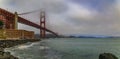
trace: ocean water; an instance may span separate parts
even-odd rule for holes
[[[99,55],[99,54],[104,53],[111,53],[115,55],[120,59],[120,38],[51,38],[49,39],[45,39],[41,41],[32,43],[29,42],[25,44],[9,48],[5,49],[5,51],[8,51],[15,56],[16,56],[20,59],[98,59]]]

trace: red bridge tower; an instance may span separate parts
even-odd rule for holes
[[[45,11],[41,11],[40,16],[40,26],[44,28],[45,29],[40,29],[40,36],[41,38],[45,38],[46,34],[46,29],[45,31],[46,27],[46,20]]]

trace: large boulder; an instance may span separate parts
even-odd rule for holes
[[[103,53],[99,55],[99,59],[118,59],[116,56],[110,53]]]

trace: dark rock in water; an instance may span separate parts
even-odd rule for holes
[[[116,56],[110,53],[104,53],[99,55],[99,59],[118,59]]]

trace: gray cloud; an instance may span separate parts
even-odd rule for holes
[[[120,11],[114,7],[117,5],[109,5],[112,7],[107,7],[103,10],[105,11],[99,12],[92,18],[90,18],[86,20],[86,17],[85,19],[80,17],[78,18],[74,18],[77,16],[74,17],[74,15],[72,15],[73,17],[71,18],[72,17],[67,17],[71,20],[69,21],[75,26],[73,27],[77,27],[80,29],[75,29],[78,31],[75,33],[82,34],[86,34],[97,35],[95,34],[100,35],[119,35],[120,33],[119,24],[120,26],[120,22],[119,18],[120,20],[119,13]],[[79,28],[83,27],[82,28],[82,29]]]

